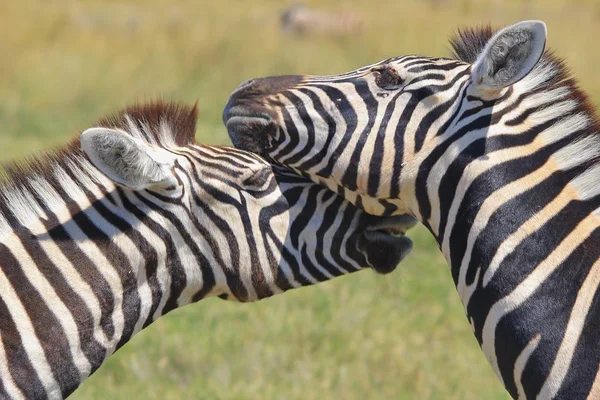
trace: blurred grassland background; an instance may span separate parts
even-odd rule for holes
[[[347,10],[361,16],[365,22],[361,33],[347,36],[325,35],[297,36],[281,34],[278,15],[293,3],[271,0],[200,0],[64,1],[2,0],[0,8],[0,162],[15,158],[58,144],[94,123],[100,116],[131,103],[160,97],[190,103],[198,100],[200,115],[197,137],[201,143],[230,144],[221,122],[221,111],[230,92],[243,80],[263,75],[303,73],[312,74],[340,73],[395,55],[414,53],[443,56],[450,53],[447,38],[458,26],[491,23],[497,26],[525,19],[544,19],[549,26],[549,45],[565,58],[596,104],[600,98],[600,81],[596,73],[600,60],[600,5],[597,1],[537,0],[526,1],[424,0],[304,1],[305,5],[327,11]],[[466,320],[447,267],[431,237],[419,227],[411,235],[417,247],[396,272],[384,277],[365,271],[311,288],[300,289],[256,304],[243,305],[210,299],[171,313],[144,331],[115,355],[71,397],[77,399],[186,399],[502,399],[507,397],[484,358]]]

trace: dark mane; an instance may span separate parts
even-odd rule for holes
[[[167,103],[160,101],[135,105],[121,110],[98,121],[97,126],[116,128],[123,130],[130,133],[133,127],[144,135],[146,140],[150,142],[164,145],[169,144],[174,144],[180,146],[184,146],[196,143],[195,138],[195,132],[198,114],[197,103],[192,106],[175,103]]]
[[[457,59],[471,64],[475,62],[476,59],[495,32],[489,24],[484,26],[463,28],[459,29],[451,36],[450,41],[453,52],[453,57]]]

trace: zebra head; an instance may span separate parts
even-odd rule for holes
[[[213,271],[215,287],[202,290],[226,298],[246,301],[255,300],[295,287],[311,284],[369,266],[380,273],[391,272],[411,249],[412,243],[403,233],[416,223],[411,216],[382,218],[369,216],[326,189],[280,166],[273,166],[258,156],[234,148],[200,145],[194,140],[196,109],[177,105],[151,104],[127,109],[83,132],[80,138],[81,148],[96,169],[102,172],[123,195],[146,200],[141,205],[168,219],[180,219],[179,229],[190,233],[173,232],[173,236],[197,243],[187,243],[192,253],[200,252],[207,261]],[[190,254],[181,258],[198,260],[198,254]],[[227,277],[223,282],[218,282],[218,277]]]
[[[325,76],[288,76],[253,79],[242,84],[234,91],[223,113],[223,118],[234,146],[261,154],[310,176],[314,180],[325,184],[370,213],[381,215],[409,212],[421,218],[415,194],[415,184],[424,160],[441,150],[440,143],[464,133],[467,129],[483,135],[493,121],[492,112],[496,103],[510,98],[513,103],[518,100],[520,94],[530,91],[540,84],[540,69],[545,68],[539,61],[544,51],[546,38],[546,25],[539,21],[526,21],[505,28],[495,33],[489,28],[462,30],[452,41],[455,58],[436,58],[411,55],[391,58],[341,75]]]

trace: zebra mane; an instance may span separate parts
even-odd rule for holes
[[[471,64],[475,62],[478,56],[482,51],[489,40],[493,36],[495,32],[489,24],[477,27],[472,27],[460,28],[451,36],[450,41],[453,50],[452,54],[454,58]]]
[[[65,144],[42,154],[30,156],[22,160],[5,164],[0,169],[0,236],[11,230],[15,224],[25,225],[34,219],[47,218],[44,209],[52,209],[52,204],[62,204],[61,193],[75,196],[83,193],[81,186],[88,188],[100,182],[106,183],[107,179],[103,174],[92,166],[81,148],[78,135]],[[100,120],[91,126],[115,128],[160,147],[183,146],[195,143],[195,131],[197,116],[197,107],[173,103],[151,102],[126,108]]]
[[[184,146],[196,143],[195,138],[195,132],[198,112],[196,103],[192,106],[175,103],[158,102],[139,104],[126,108],[100,120],[96,126],[120,129],[150,143],[162,146]]]

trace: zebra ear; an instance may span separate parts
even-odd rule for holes
[[[88,129],[80,135],[80,145],[94,166],[116,183],[127,187],[133,190],[142,190],[152,188],[158,189],[174,187],[178,182],[173,173],[174,159],[147,143],[116,129],[98,127]]]
[[[488,42],[472,67],[472,80],[473,84],[485,90],[497,90],[510,86],[523,78],[533,69],[540,59],[544,51],[547,33],[545,22],[539,21],[523,21],[505,28],[496,33]]]

